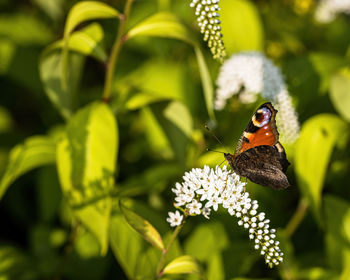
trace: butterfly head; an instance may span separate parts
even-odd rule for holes
[[[229,163],[232,168],[233,168],[234,163],[235,155],[228,153],[224,153],[224,157],[227,162]]]

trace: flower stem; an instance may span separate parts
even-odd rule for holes
[[[105,102],[109,102],[111,96],[112,90],[113,81],[114,77],[115,69],[118,58],[122,45],[124,42],[124,34],[127,20],[129,16],[131,7],[133,0],[126,0],[126,2],[124,10],[124,14],[120,15],[120,22],[116,39],[113,45],[109,60],[107,66],[107,70],[104,88],[103,97],[103,101]]]
[[[309,206],[306,200],[305,199],[301,199],[297,208],[293,216],[287,225],[285,230],[285,234],[289,237],[291,237],[294,233],[297,228],[304,218],[307,212]]]
[[[155,279],[159,279],[162,275],[162,273],[161,273],[165,263],[167,255],[172,246],[174,242],[181,230],[183,226],[184,222],[181,225],[177,226],[173,233],[172,234],[166,248],[165,249],[162,253],[159,263],[158,262],[156,277]]]

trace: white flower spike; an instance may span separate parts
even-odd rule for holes
[[[297,114],[294,108],[280,69],[276,66],[260,52],[249,51],[240,53],[232,56],[222,65],[217,81],[217,87],[215,106],[216,110],[221,110],[225,107],[227,100],[233,96],[239,94],[239,98],[242,103],[252,103],[256,101],[259,93],[265,99],[275,104],[279,112],[277,116],[278,127],[281,133],[281,142],[286,143],[294,143],[299,135],[299,124]]]
[[[249,239],[254,240],[254,248],[260,251],[261,255],[263,255],[267,264],[271,267],[277,265],[283,261],[283,254],[278,245],[278,241],[275,241],[275,230],[269,228],[270,220],[266,219],[263,212],[258,213],[258,202],[249,198],[249,193],[244,190],[245,183],[240,181],[240,177],[233,172],[227,170],[225,165],[222,169],[218,165],[215,170],[205,166],[203,169],[195,168],[185,174],[183,183],[176,183],[176,188],[171,190],[176,194],[175,203],[177,207],[181,207],[186,215],[202,215],[208,219],[212,209],[216,211],[221,204],[229,213],[239,218],[238,225],[242,226],[249,231]],[[183,216],[177,210],[175,213],[169,212],[169,217],[167,220],[171,226],[176,226],[182,223]],[[192,201],[187,201],[187,197],[192,197]]]
[[[213,55],[214,59],[219,59],[217,60],[222,61],[226,54],[225,48],[222,39],[221,29],[218,10],[220,10],[219,5],[219,0],[192,0],[189,7],[195,8],[195,14],[197,18],[198,25],[202,34],[204,34],[204,40],[208,41],[208,45]]]
[[[346,13],[344,14],[350,15],[350,1],[348,0],[320,0],[316,8],[315,14],[315,18],[318,22],[323,23],[328,23],[334,20],[337,15],[341,13]]]

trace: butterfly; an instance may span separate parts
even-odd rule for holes
[[[277,189],[284,189],[290,186],[285,172],[290,164],[286,157],[285,151],[279,140],[279,134],[277,130],[275,118],[278,111],[274,108],[270,102],[268,102],[261,105],[256,111],[248,124],[239,140],[234,154],[224,153],[225,158],[235,173],[243,177],[247,178],[251,181],[260,185],[267,186]]]

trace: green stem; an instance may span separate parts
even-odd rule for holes
[[[124,14],[120,16],[120,22],[118,30],[116,39],[113,45],[111,53],[107,67],[107,71],[106,76],[104,90],[103,95],[103,99],[105,102],[109,102],[111,96],[112,90],[113,81],[114,77],[115,69],[118,58],[122,45],[124,41],[123,39],[127,20],[129,16],[131,7],[133,0],[126,0],[126,2],[124,10]]]
[[[174,242],[181,230],[183,226],[184,222],[182,222],[182,224],[176,227],[176,228],[172,234],[166,248],[163,252],[157,267],[156,279],[159,279],[162,275],[162,273],[161,273],[165,263],[167,255],[172,246]]]
[[[305,199],[301,199],[297,208],[293,216],[287,225],[285,231],[285,235],[286,233],[287,237],[291,237],[300,224],[304,218],[307,212],[309,206],[306,200]]]

